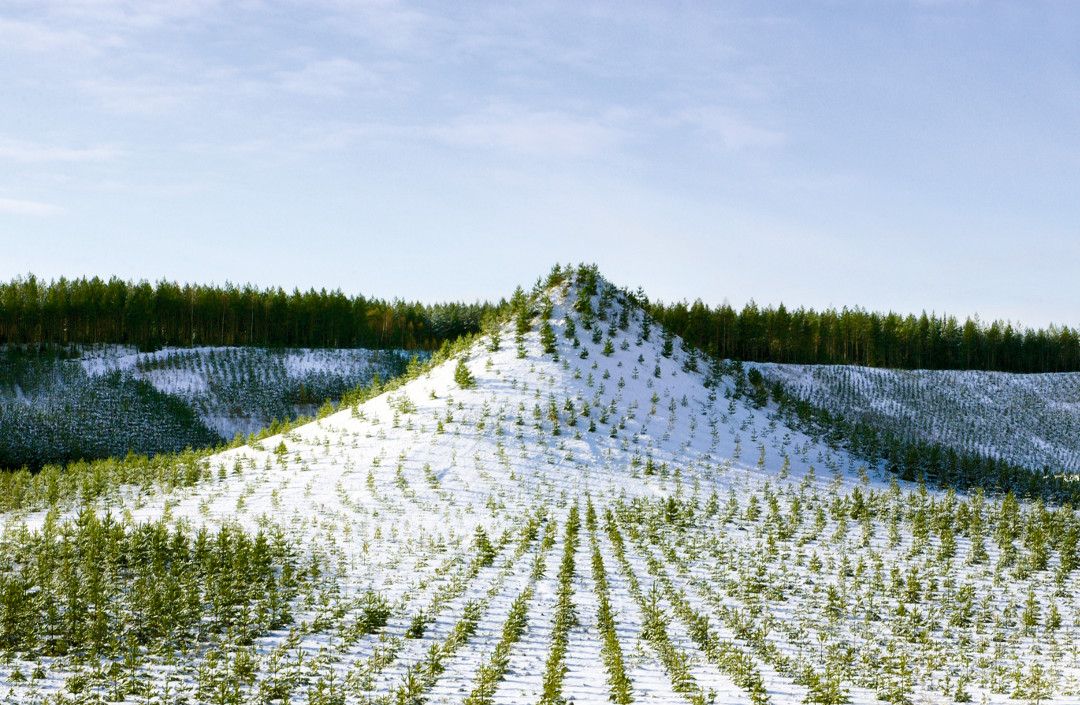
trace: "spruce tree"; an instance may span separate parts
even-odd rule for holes
[[[476,383],[475,379],[465,362],[464,358],[459,358],[454,373],[454,380],[462,389],[466,389],[474,387]]]
[[[541,325],[540,334],[540,338],[543,351],[546,354],[554,354],[556,351],[556,336],[552,327],[546,319]]]
[[[671,358],[673,353],[673,338],[671,333],[665,330],[663,338],[663,343],[661,353],[665,358]]]

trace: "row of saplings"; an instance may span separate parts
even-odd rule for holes
[[[164,520],[138,524],[87,509],[74,520],[60,523],[51,512],[40,531],[9,533],[0,544],[0,647],[8,652],[46,656],[62,656],[73,653],[112,659],[134,648],[156,652],[183,650],[228,632],[233,643],[250,643],[257,635],[290,622],[289,603],[308,576],[300,567],[283,535],[252,534],[235,525],[225,525],[214,533],[204,527],[195,532],[169,527]]]

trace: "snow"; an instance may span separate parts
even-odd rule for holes
[[[871,521],[872,537],[862,543],[859,522],[833,517],[829,502],[860,490],[890,497],[897,507],[925,496],[940,502],[946,493],[893,483],[880,469],[820,444],[777,421],[772,410],[729,401],[727,381],[710,393],[703,373],[685,370],[685,353],[662,357],[658,329],[642,341],[639,310],[626,331],[615,330],[614,353],[607,357],[578,322],[579,349],[562,334],[575,292],[569,286],[552,291],[559,360],[542,353],[536,327],[525,336],[526,357],[517,358],[512,323],[502,330],[502,349],[491,352],[484,337],[464,354],[477,386],[462,390],[454,381],[452,359],[387,394],[258,443],[229,450],[207,461],[223,475],[192,488],[126,494],[112,509],[142,521],[167,514],[178,524],[215,527],[234,520],[247,528],[280,527],[305,555],[320,554],[328,564],[325,603],[313,598],[294,606],[296,621],[307,628],[270,632],[256,641],[261,681],[272,657],[320,659],[322,675],[334,671],[350,703],[383,697],[386,703],[432,648],[446,649],[444,668],[426,691],[427,703],[463,703],[500,636],[512,600],[534,584],[526,630],[511,650],[508,669],[492,700],[499,703],[537,702],[552,629],[563,533],[570,506],[592,500],[599,515],[674,497],[697,504],[698,518],[681,530],[663,526],[632,540],[627,519],[620,519],[630,574],[619,564],[602,518],[596,536],[607,574],[620,643],[637,702],[684,703],[655,646],[641,635],[644,614],[629,590],[631,573],[646,593],[658,581],[647,565],[650,556],[660,561],[673,588],[726,640],[742,651],[763,679],[772,703],[801,703],[807,691],[774,655],[816,671],[848,645],[884,652],[887,644],[911,650],[918,672],[911,697],[919,702],[952,703],[942,678],[962,670],[960,636],[939,634],[945,661],[892,635],[892,616],[868,629],[858,611],[831,624],[823,619],[822,590],[833,584],[862,597],[869,588],[838,570],[843,557],[872,564],[875,555],[903,570],[927,566],[939,539],[918,550],[912,541],[890,544],[884,516]],[[589,532],[581,526],[572,593],[579,623],[570,630],[562,695],[573,702],[608,702],[608,689],[598,630]],[[697,647],[665,592],[658,602],[670,620],[668,638],[687,658],[695,683],[719,703],[748,702],[748,696]],[[394,608],[384,629],[346,643],[336,636],[356,612],[333,610],[367,591],[379,591]],[[760,499],[764,515],[770,494],[785,517],[800,497],[803,520],[795,541],[776,540],[763,520],[743,519],[750,496]],[[954,579],[973,582],[995,596],[988,609],[1001,615],[1011,595],[1027,589],[1028,581],[995,589],[995,574],[984,567],[960,565],[957,558],[947,570]],[[470,572],[472,536],[479,525],[501,547],[493,565]],[[557,541],[543,554],[540,537],[522,543],[519,533],[527,518],[539,514],[555,525]],[[1032,637],[1011,638],[992,665],[1039,659]],[[468,603],[481,605],[476,632],[454,650],[446,646]],[[318,371],[334,363],[332,354],[308,352],[285,361],[290,373]],[[774,600],[744,590],[746,573],[755,567],[785,598]],[[855,668],[842,682],[854,702],[876,702],[876,695]],[[2,536],[42,526],[44,514],[6,516]],[[1068,692],[1080,672],[1076,656],[1057,659],[1060,692]],[[733,496],[740,509],[731,519],[705,515],[702,508],[715,491],[721,508]],[[132,355],[83,361],[94,374],[123,365],[138,369]],[[198,375],[147,376],[168,389],[195,389]],[[411,618],[421,607],[432,620],[420,639],[404,638]],[[62,690],[65,663],[47,661],[44,689]],[[816,389],[811,373],[767,367],[769,374]],[[1007,701],[986,679],[967,686],[976,699]],[[1035,575],[1029,582],[1048,600],[1054,589],[1050,576]],[[13,686],[13,699],[30,703],[39,683]],[[542,578],[531,582],[531,563],[538,555],[546,567]],[[307,702],[311,685],[293,691],[292,702]],[[985,379],[959,376],[956,385],[979,386]],[[1077,638],[1075,625],[1062,627],[1061,642]],[[558,413],[559,436],[547,415],[553,402]],[[821,529],[809,529],[819,508],[826,517]],[[0,681],[10,676],[15,663],[0,663]],[[770,624],[760,644],[746,636]],[[825,562],[820,572],[809,567],[811,553]],[[1079,586],[1071,575],[1062,587],[1068,595]],[[160,681],[165,670],[148,665],[149,676]],[[193,693],[194,679],[188,674],[179,687]],[[944,609],[944,598],[931,597],[929,609]],[[576,427],[565,408],[568,398],[576,411]],[[153,361],[180,354],[159,350]],[[257,701],[257,686],[244,699]],[[998,550],[988,542],[992,564]]]
[[[894,370],[840,366],[782,365],[770,363],[746,363],[759,370],[767,381],[778,381],[798,397],[854,420],[858,419],[913,437],[1004,459],[1018,465],[1041,469],[1047,467],[1057,474],[1074,474],[1080,471],[1080,373],[1026,374],[974,371]]]
[[[186,348],[165,347],[159,350],[141,353],[131,346],[99,346],[83,349],[77,363],[91,376],[120,372],[148,382],[159,391],[178,397],[193,408],[208,427],[226,439],[255,432],[276,421],[302,414],[313,415],[319,406],[314,403],[299,403],[292,400],[303,387],[316,399],[339,397],[346,389],[369,382],[376,373],[387,376],[386,356],[408,356],[402,351],[383,352],[363,349],[269,349],[206,346]]]

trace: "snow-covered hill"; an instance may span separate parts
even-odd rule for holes
[[[11,355],[0,349],[0,467],[31,466],[136,453],[153,455],[212,445],[237,435],[257,432],[273,423],[303,415],[313,416],[324,401],[338,399],[349,390],[369,382],[377,375],[386,378],[402,374],[411,355],[398,351],[231,348],[168,348],[150,353],[138,353],[134,348],[118,346],[90,346],[78,350],[79,358],[59,360],[43,357]]]
[[[1080,474],[1080,373],[1029,374],[971,371],[893,370],[847,366],[818,366],[751,363],[768,382],[780,382],[794,396],[851,421],[861,421],[901,436],[1003,459],[1018,465],[1072,475]]]
[[[142,354],[132,348],[109,346],[88,351],[78,362],[92,378],[120,371],[147,382],[159,391],[178,398],[195,410],[205,424],[225,438],[259,431],[274,419],[283,420],[302,414],[311,415],[324,400],[340,398],[345,391],[370,381],[376,375],[386,378],[402,373],[411,354],[405,352],[356,349],[281,349],[230,347],[169,348]]]
[[[731,702],[1004,702],[1014,696],[1075,698],[1080,691],[1080,606],[1076,603],[1079,524],[1072,511],[903,485],[855,458],[818,444],[759,410],[728,398],[730,380],[710,381],[701,362],[663,334],[626,295],[582,268],[568,277],[558,272],[530,303],[519,345],[512,320],[495,336],[485,335],[391,391],[255,445],[238,447],[181,470],[194,480],[104,491],[94,514],[116,517],[106,532],[76,502],[5,516],[0,558],[0,641],[12,656],[0,668],[15,701],[99,696],[141,702]],[[98,542],[105,557],[97,563],[79,558]],[[110,600],[85,598],[93,577]],[[179,538],[154,540],[158,524]]]

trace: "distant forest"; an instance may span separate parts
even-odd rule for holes
[[[75,344],[130,344],[146,351],[168,346],[243,346],[327,348],[412,349],[432,350],[462,335],[480,331],[481,320],[497,307],[489,304],[448,303],[432,305],[397,300],[387,301],[323,290],[287,293],[280,288],[260,289],[250,286],[181,285],[163,280],[156,284],[99,278],[61,279],[46,283],[31,275],[0,284],[0,344],[61,346]]]
[[[260,289],[250,287],[135,282],[83,278],[45,283],[31,275],[0,284],[0,344],[42,344],[58,346],[93,343],[131,344],[143,349],[195,345],[388,349],[434,349],[465,334],[479,333],[485,320],[505,310],[506,303],[445,303],[432,305],[348,296],[339,291]],[[962,323],[952,316],[881,314],[859,309],[789,310],[784,306],[760,308],[752,302],[738,312],[728,305],[712,308],[700,302],[650,303],[640,290],[631,298],[646,306],[657,321],[696,348],[723,359],[802,364],[841,364],[910,369],[973,369],[1031,373],[1080,371],[1080,333],[1073,328],[1024,329],[999,321],[988,324],[970,318]]]
[[[1029,373],[1080,371],[1080,333],[1075,329],[1054,326],[1047,330],[1019,329],[999,320],[988,325],[969,318],[961,324],[955,317],[921,316],[873,313],[857,308],[817,312],[801,308],[790,312],[783,305],[759,309],[752,301],[739,312],[726,305],[711,309],[699,300],[690,306],[684,302],[667,305],[655,302],[648,307],[656,321],[694,346],[722,359],[801,364],[839,364],[908,369],[965,369]]]

